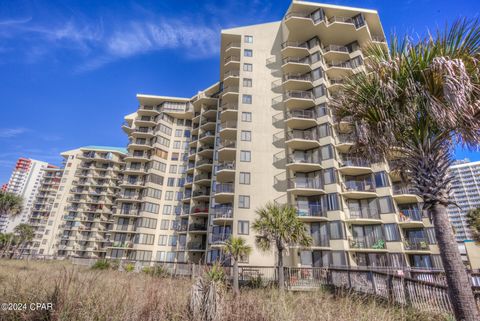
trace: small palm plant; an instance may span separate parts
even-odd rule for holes
[[[451,155],[456,145],[460,144],[473,149],[479,149],[480,139],[480,21],[460,20],[445,30],[416,41],[409,37],[402,40],[393,37],[389,52],[381,45],[375,44],[366,50],[369,73],[363,73],[349,79],[344,86],[342,94],[334,98],[330,105],[337,119],[352,119],[357,139],[356,150],[362,156],[375,160],[382,160],[393,155],[400,156],[396,167],[404,180],[408,180],[423,199],[424,207],[433,221],[448,285],[449,295],[457,320],[476,320],[480,319],[466,271],[462,261],[446,210],[449,203],[449,182],[448,169],[452,161]]]
[[[14,252],[16,252],[19,248],[21,249],[20,256],[21,257],[25,248],[26,245],[33,240],[34,236],[34,231],[33,227],[27,224],[22,223],[22,224],[17,225],[14,229],[14,231],[18,238],[18,242]]]
[[[238,264],[242,257],[248,256],[252,252],[252,247],[247,244],[245,239],[240,237],[233,237],[233,236],[224,243],[223,250],[227,255],[229,255],[233,262],[233,287],[235,295],[239,295],[239,271]]]
[[[284,271],[283,255],[290,245],[311,246],[312,240],[306,229],[306,225],[298,219],[297,210],[289,204],[280,205],[269,201],[264,207],[257,209],[255,213],[259,216],[253,223],[252,227],[258,235],[256,237],[256,243],[259,248],[265,251],[269,251],[274,244],[278,255],[277,264],[279,288],[282,290],[284,289]]]
[[[23,201],[23,198],[19,196],[9,192],[0,191],[0,214],[5,214],[11,217],[13,217],[21,213]],[[2,257],[6,256],[10,250],[14,238],[12,234],[7,237],[7,241],[5,245],[2,253]]]

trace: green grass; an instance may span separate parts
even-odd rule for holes
[[[194,320],[188,309],[192,280],[184,278],[174,279],[168,276],[163,270],[157,271],[146,269],[144,273],[120,272],[109,269],[96,269],[74,266],[67,262],[14,261],[0,260],[0,303],[7,302],[30,302],[54,303],[54,311],[0,311],[0,321],[21,320],[36,321],[49,320],[82,321],[185,320]],[[287,293],[283,296],[275,289],[243,289],[240,297],[234,299],[231,293],[227,294],[222,312],[222,321],[285,321],[289,320],[362,321],[392,321],[401,320],[422,321],[445,320],[439,316],[418,313],[409,309],[387,306],[364,296],[338,295],[325,291]]]

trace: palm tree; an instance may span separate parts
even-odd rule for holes
[[[27,224],[22,223],[22,224],[17,225],[14,229],[15,234],[18,236],[18,242],[16,247],[14,253],[20,248],[21,249],[20,256],[21,257],[23,253],[24,249],[26,245],[27,244],[33,240],[34,236],[34,231],[33,227]]]
[[[247,245],[245,238],[231,236],[225,243],[223,247],[224,252],[233,260],[233,286],[235,295],[239,295],[239,278],[238,263],[242,257],[248,256],[252,250],[251,246]]]
[[[23,198],[17,195],[8,192],[0,191],[0,214],[5,214],[9,216],[15,216],[19,214],[22,210]],[[9,251],[13,240],[13,235],[8,236],[6,245],[4,250],[2,254],[2,258]]]
[[[270,251],[272,244],[276,247],[278,258],[277,265],[279,280],[279,287],[282,291],[284,288],[283,257],[284,251],[288,249],[288,246],[298,244],[302,246],[307,246],[311,245],[312,241],[311,237],[307,232],[305,224],[298,219],[297,212],[295,208],[287,204],[281,205],[270,202],[263,207],[255,211],[259,217],[253,222],[252,227],[258,234],[256,237],[256,243],[259,248],[265,251]]]
[[[456,144],[461,144],[465,147],[477,149],[480,141],[480,24],[478,20],[472,21],[463,19],[427,38],[414,41],[408,37],[402,40],[393,37],[389,51],[381,44],[374,44],[366,51],[369,74],[361,73],[349,79],[343,87],[343,93],[332,100],[331,105],[333,113],[340,120],[349,117],[353,123],[357,137],[356,152],[371,159],[380,160],[394,156],[401,156],[396,162],[398,166],[392,166],[401,172],[401,177],[409,181],[423,199],[424,207],[433,221],[447,280],[449,295],[457,320],[480,320],[468,279],[446,211],[449,200],[449,177],[446,172],[452,161],[451,155]]]
[[[480,242],[480,208],[476,208],[478,209],[473,209],[468,211],[466,216],[467,218],[467,224],[471,231],[472,236],[473,238],[476,242]]]
[[[0,255],[0,259],[2,257],[8,257],[8,254],[12,245],[16,244],[16,239],[14,233],[5,233],[3,237],[4,237],[4,244],[2,254]]]

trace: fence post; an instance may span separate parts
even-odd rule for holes
[[[405,299],[405,303],[406,305],[410,305],[411,303],[411,301],[409,289],[406,278],[402,278],[404,279],[402,280]]]
[[[389,273],[387,281],[387,285],[388,299],[390,303],[394,302],[393,287],[393,275],[390,275]]]
[[[375,274],[371,271],[369,271],[369,272],[371,279],[373,292],[376,296],[377,294],[377,289],[375,280],[374,275]]]

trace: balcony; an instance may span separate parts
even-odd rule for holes
[[[125,179],[120,182],[120,186],[122,187],[131,188],[136,188],[143,187],[145,183],[143,180],[137,179],[138,180],[130,179]]]
[[[336,141],[335,146],[340,153],[347,153],[354,144],[355,144],[356,140],[356,135],[352,133],[344,134],[346,133],[342,134],[338,134],[336,138]]]
[[[283,59],[281,68],[284,73],[305,73],[311,71],[310,62],[310,60],[308,56],[304,56],[306,57],[288,57]]]
[[[321,164],[321,156],[319,150],[315,150],[313,151],[309,151],[300,153],[298,152],[288,155],[287,160],[287,165],[286,163],[287,168],[295,172],[309,172],[323,169],[322,168]]]
[[[212,246],[217,245],[223,245],[226,241],[230,239],[231,235],[231,233],[220,233],[216,234],[211,234],[211,242]]]
[[[120,194],[117,198],[118,201],[131,202],[141,202],[142,200],[142,195],[139,193],[134,193],[132,194]]]
[[[224,121],[233,120],[237,118],[238,110],[238,104],[236,103],[223,103],[220,107],[220,111],[221,111],[220,115],[221,121]]]
[[[212,145],[208,144],[209,145],[204,145],[200,146],[196,152],[199,156],[203,157],[207,157],[211,158],[213,156],[213,152],[214,148],[213,143]]]
[[[203,234],[207,232],[207,225],[205,224],[193,223],[191,224],[190,224],[188,229],[189,233],[194,233]]]
[[[405,238],[403,242],[404,247],[405,251],[418,252],[420,252],[429,251],[430,249],[428,241],[426,238]]]
[[[316,114],[314,110],[295,110],[291,111],[287,111],[285,114],[285,122],[287,126],[293,129],[304,129],[313,127],[317,125],[317,119]]]
[[[206,174],[199,174],[195,175],[194,180],[195,183],[201,185],[210,185],[211,180],[211,176],[212,175],[204,173]]]
[[[131,137],[140,138],[150,138],[154,137],[154,132],[151,128],[145,127],[137,127],[139,128],[134,128],[131,134],[133,136]]]
[[[342,174],[349,175],[359,175],[372,173],[371,164],[367,159],[354,156],[342,156],[340,162],[340,166],[339,170]]]
[[[220,183],[215,186],[215,202],[220,203],[222,203],[233,202],[234,194],[234,184],[232,183]]]
[[[156,106],[150,106],[140,105],[137,111],[138,114],[144,116],[155,116],[160,114],[160,112]]]
[[[320,195],[325,194],[323,183],[321,177],[308,178],[304,177],[296,177],[288,181],[287,188],[287,192],[288,192],[294,195],[307,196]]]
[[[144,153],[128,153],[125,158],[124,161],[127,162],[148,162],[150,157],[148,154]]]
[[[215,207],[212,211],[212,220],[214,224],[222,225],[223,224],[231,224],[233,221],[233,212],[234,214],[233,205],[232,207],[231,204],[228,206]]]
[[[209,131],[205,131],[198,136],[199,137],[199,141],[204,143],[208,143],[212,144],[214,140],[215,132],[212,130],[207,130]]]
[[[144,166],[136,166],[128,165],[123,169],[123,173],[126,174],[130,174],[139,175],[146,174],[147,170],[148,169]]]
[[[321,204],[309,204],[306,206],[298,206],[298,204],[296,208],[297,210],[297,216],[303,221],[308,222],[312,222],[326,220],[327,218],[327,214],[325,210],[323,209]]]
[[[236,141],[234,140],[224,140],[219,143],[218,148],[218,157],[219,161],[228,161],[230,162],[235,160],[236,156]]]
[[[135,119],[135,125],[138,127],[157,126],[156,125],[155,117],[145,116],[140,116]]]
[[[325,71],[329,79],[339,79],[352,76],[359,71],[363,69],[363,61],[360,55],[356,57],[346,61],[331,61],[327,63],[327,67]]]
[[[223,79],[224,86],[228,87],[231,86],[238,86],[239,82],[239,78],[240,74],[239,70],[229,70],[224,73],[224,81]]]
[[[288,91],[307,90],[312,88],[313,87],[312,80],[310,74],[311,73],[301,74],[296,74],[290,73],[292,74],[284,74],[282,80],[282,86],[284,90]]]
[[[295,150],[307,150],[316,148],[321,146],[318,140],[317,129],[315,126],[313,129],[303,130],[290,130],[287,132],[285,144],[289,147]]]
[[[351,223],[360,224],[376,224],[381,223],[381,218],[377,208],[375,207],[360,207],[356,205],[349,205],[349,216],[347,220]]]
[[[400,183],[400,184],[396,183],[398,184],[393,184],[392,188],[393,190],[393,197],[397,204],[414,203],[421,202],[422,198],[418,196],[418,191],[413,187],[409,185]]]
[[[301,56],[305,56],[309,55],[308,43],[304,42],[298,42],[288,41],[281,44],[281,52],[283,56],[284,57]]]
[[[224,88],[221,94],[222,100],[226,101],[229,100],[236,100],[238,99],[239,91],[239,87],[237,86],[229,86]]]
[[[202,251],[202,252],[206,250],[206,246],[205,243],[201,242],[191,241],[187,243],[187,250],[190,251]]]
[[[195,167],[200,170],[207,171],[211,171],[212,163],[213,165],[213,160],[211,159],[200,159],[195,163]]]
[[[208,206],[195,206],[197,207],[193,207],[190,211],[190,215],[201,216],[208,216],[209,212],[209,210]]]
[[[346,60],[350,58],[350,52],[349,47],[331,44],[327,46],[326,46],[322,49],[324,58],[330,61],[333,60]]]
[[[217,181],[222,182],[229,181],[233,181],[235,177],[235,162],[220,162],[216,167],[216,171]]]
[[[347,180],[342,184],[343,192],[342,194],[346,197],[352,199],[362,199],[376,197],[376,189],[374,184],[370,176],[368,179],[360,180],[362,179],[356,180]]]
[[[193,191],[192,195],[192,199],[199,201],[208,201],[210,197],[210,191],[207,189],[200,189],[202,190],[197,190]]]
[[[376,237],[373,235],[366,236],[358,237],[353,237],[349,238],[350,250],[358,252],[363,251],[387,251],[386,247],[386,243],[384,239],[380,237]]]
[[[283,94],[283,102],[285,106],[289,109],[304,109],[310,107],[314,107],[315,103],[313,93],[310,91],[303,91],[291,90],[293,91],[288,91]]]
[[[236,69],[238,70],[240,66],[240,58],[237,56],[229,56],[225,58],[224,63],[224,68],[227,70]]]
[[[423,215],[421,210],[417,208],[401,209],[400,207],[398,215],[399,221],[399,225],[403,228],[423,227],[424,226],[423,221]]]
[[[138,140],[131,140],[129,143],[128,147],[137,150],[148,150],[153,149],[152,145],[148,141],[140,139],[136,139]]]
[[[175,231],[178,233],[186,233],[188,229],[188,224],[183,224],[183,223],[181,224],[177,224],[175,227]]]
[[[231,121],[226,121],[221,123],[219,131],[220,138],[223,139],[227,139],[232,140],[236,138],[237,128],[237,121],[229,120]]]

